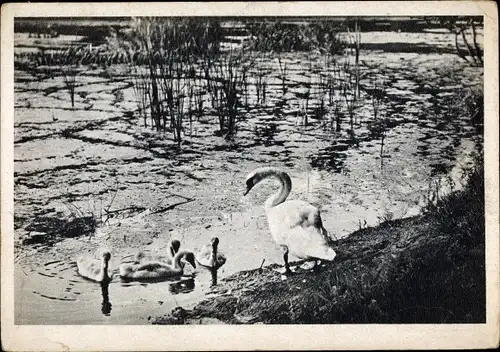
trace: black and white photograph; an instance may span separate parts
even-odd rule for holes
[[[162,335],[182,324],[202,329],[260,325],[263,330],[276,326],[315,329],[338,326],[373,329],[383,325],[398,326],[468,326],[471,331],[498,323],[498,96],[498,68],[487,68],[488,52],[498,59],[498,43],[486,36],[487,15],[476,8],[463,14],[424,11],[421,15],[400,7],[395,15],[324,13],[251,12],[206,14],[160,11],[141,15],[100,11],[102,15],[72,14],[14,15],[10,57],[12,82],[7,87],[2,73],[2,138],[5,125],[10,123],[11,136],[2,139],[2,165],[6,165],[5,150],[12,150],[10,176],[2,170],[2,251],[10,250],[8,263],[2,252],[2,279],[11,274],[12,324],[24,328],[59,326],[153,328]],[[481,340],[490,348],[498,343],[498,331]],[[10,116],[6,119],[4,87],[10,89]],[[11,203],[5,203],[4,190],[11,187]],[[2,281],[2,301],[7,286]]]

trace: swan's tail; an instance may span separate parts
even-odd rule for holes
[[[326,258],[322,258],[326,260],[332,261],[334,260],[336,256],[336,252],[331,248],[328,248],[326,252]]]
[[[336,256],[336,252],[331,248],[327,247],[322,247],[320,248],[316,248],[316,250],[311,250],[310,254],[312,255],[310,256],[323,260],[328,261],[332,261],[334,260]]]

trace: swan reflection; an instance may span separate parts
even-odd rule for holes
[[[173,294],[188,293],[193,291],[195,287],[195,282],[194,278],[189,278],[191,279],[183,280],[179,281],[171,284],[169,284],[169,292]]]

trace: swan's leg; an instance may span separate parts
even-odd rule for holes
[[[314,265],[312,269],[315,273],[319,272],[320,266],[318,264],[318,260],[314,260]]]
[[[287,274],[291,274],[292,272],[290,269],[288,261],[288,256],[289,250],[287,246],[286,245],[282,245],[281,247],[284,253],[283,252],[283,257],[285,265],[285,273]]]

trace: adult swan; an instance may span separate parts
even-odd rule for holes
[[[321,259],[329,261],[333,261],[336,255],[335,251],[327,245],[327,233],[322,224],[319,209],[304,201],[298,200],[291,200],[285,201],[290,193],[292,185],[289,175],[280,169],[271,167],[263,167],[255,170],[248,175],[246,181],[247,190],[244,195],[246,195],[253,187],[266,178],[277,178],[280,182],[281,186],[278,192],[268,198],[264,205],[268,218],[269,228],[274,240],[282,249],[285,268],[287,274],[291,273],[288,261],[288,254],[289,252],[302,259],[315,261],[315,269],[317,264],[316,260]]]

